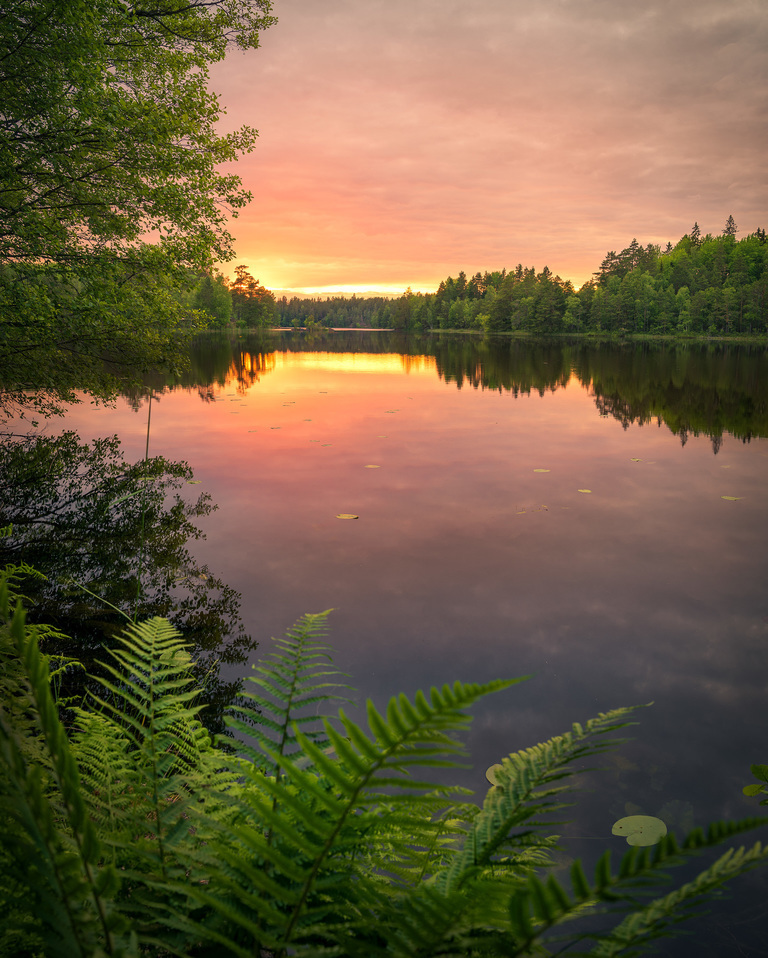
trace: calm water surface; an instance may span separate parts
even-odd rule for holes
[[[390,695],[445,682],[529,675],[531,679],[477,707],[470,740],[473,768],[457,776],[462,784],[484,789],[484,769],[510,752],[551,736],[607,708],[648,702],[630,744],[605,758],[606,771],[590,776],[569,835],[569,852],[591,858],[606,847],[627,850],[622,839],[610,837],[612,821],[630,812],[659,815],[676,833],[714,819],[756,814],[758,805],[741,795],[752,762],[767,762],[768,640],[768,418],[766,354],[747,350],[610,348],[509,344],[494,347],[459,337],[423,348],[378,334],[335,334],[321,341],[207,342],[196,348],[193,373],[178,385],[155,384],[149,452],[188,461],[220,509],[202,523],[208,538],[194,547],[216,573],[241,592],[247,629],[262,641],[261,651],[302,613],[332,608],[331,640],[360,694],[382,705]],[[735,899],[722,906],[697,944],[676,944],[670,954],[756,955],[755,930],[765,932],[764,879],[749,878]],[[148,406],[120,401],[115,409],[75,408],[66,421],[84,437],[119,433],[129,459],[144,455]]]

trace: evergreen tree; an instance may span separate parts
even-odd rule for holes
[[[696,221],[691,231],[690,237],[692,242],[695,246],[701,246],[701,238],[700,229]]]

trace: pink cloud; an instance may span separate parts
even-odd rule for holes
[[[275,8],[280,22],[263,36],[261,50],[231,57],[213,71],[212,82],[228,111],[226,127],[252,124],[261,131],[257,149],[236,167],[256,199],[233,224],[239,257],[268,285],[285,288],[340,284],[398,284],[429,289],[450,273],[524,265],[544,266],[580,283],[597,267],[607,248],[622,248],[636,235],[641,242],[673,242],[697,220],[704,231],[718,232],[730,212],[745,233],[765,224],[768,198],[764,173],[768,12],[748,1],[651,3],[482,0],[470,5],[434,0],[367,2],[289,0]]]

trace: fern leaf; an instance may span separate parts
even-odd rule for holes
[[[40,767],[30,765],[18,743],[18,733],[9,714],[0,706],[0,758],[4,770],[0,780],[0,799],[6,821],[13,824],[3,834],[4,852],[10,856],[18,880],[27,886],[28,907],[35,916],[39,935],[45,943],[45,955],[62,956],[93,954],[100,948],[102,954],[138,954],[137,939],[129,934],[126,918],[113,905],[119,882],[113,867],[101,865],[101,845],[87,811],[78,770],[51,693],[47,661],[39,650],[35,631],[26,631],[24,613],[19,603],[8,627],[26,674],[29,701],[34,710],[42,742],[47,752],[55,792],[50,796]]]
[[[227,719],[228,726],[247,738],[240,750],[269,776],[280,777],[284,759],[296,755],[299,745],[295,730],[300,727],[305,737],[313,741],[324,741],[324,732],[318,717],[318,707],[331,702],[347,700],[336,691],[350,687],[337,681],[344,674],[326,666],[332,663],[331,648],[318,642],[327,633],[327,618],[331,610],[322,613],[306,614],[279,639],[274,640],[276,649],[265,657],[264,664],[256,667],[246,681],[254,690],[244,690],[240,698],[242,703]],[[255,741],[256,747],[248,743],[248,739]]]

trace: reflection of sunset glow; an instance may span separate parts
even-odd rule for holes
[[[277,363],[275,352],[263,353],[264,352],[252,353],[242,350],[234,358],[226,375],[226,382],[234,381],[239,382],[247,379],[251,383],[258,381],[261,374],[274,371]]]
[[[393,353],[380,354],[370,353],[286,353],[280,355],[280,365],[330,372],[343,372],[385,374],[396,374],[418,372],[430,373],[436,370],[436,359],[431,356],[410,356]]]

